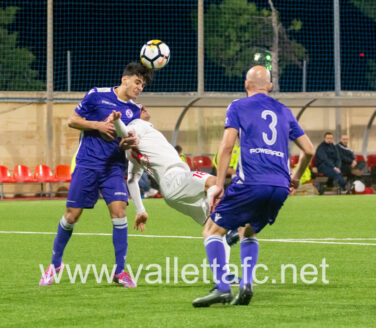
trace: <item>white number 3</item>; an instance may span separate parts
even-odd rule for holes
[[[263,132],[262,134],[264,142],[268,145],[272,145],[276,142],[277,136],[277,131],[275,128],[277,124],[277,118],[276,114],[272,111],[268,110],[264,110],[261,114],[262,118],[266,120],[268,115],[269,116],[270,116],[272,120],[270,124],[269,125],[270,130],[272,131],[272,135],[271,139],[269,139],[267,133]]]

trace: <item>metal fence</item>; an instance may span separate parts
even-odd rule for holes
[[[0,91],[20,91],[47,90],[48,75],[54,91],[85,91],[94,86],[106,86],[118,84],[121,72],[128,61],[139,61],[139,50],[145,42],[151,39],[161,39],[169,45],[171,50],[171,59],[169,65],[156,73],[155,82],[144,91],[150,92],[188,92],[193,93],[228,92],[241,92],[243,88],[244,73],[251,65],[258,64],[266,65],[272,71],[275,91],[288,92],[339,91],[376,91],[376,49],[374,38],[376,27],[376,1],[351,0],[161,0],[118,1],[40,0],[2,0],[0,7]]]

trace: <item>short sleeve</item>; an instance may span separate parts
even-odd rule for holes
[[[290,140],[294,140],[301,136],[305,134],[304,130],[301,128],[295,117],[291,112],[289,109],[290,117],[290,123],[289,138]]]
[[[240,128],[238,113],[237,109],[236,102],[232,102],[228,108],[226,113],[225,124],[224,128],[229,128],[229,127],[239,130]]]
[[[97,96],[97,91],[96,93],[95,87],[88,92],[78,106],[76,107],[75,112],[82,117],[87,118],[89,118],[90,114],[95,110],[95,104]]]

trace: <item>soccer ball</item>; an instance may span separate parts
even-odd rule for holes
[[[353,185],[355,193],[360,193],[358,194],[364,193],[365,189],[365,186],[363,182],[359,180],[357,180],[353,182]]]
[[[152,40],[144,44],[142,48],[140,53],[141,63],[145,66],[150,69],[158,70],[166,66],[169,61],[170,57],[170,50],[168,46],[163,41],[157,40]]]

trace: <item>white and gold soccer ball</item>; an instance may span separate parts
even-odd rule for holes
[[[140,55],[141,63],[149,69],[158,70],[162,68],[167,65],[170,59],[170,50],[166,43],[160,40],[151,40],[144,44],[141,50]]]

